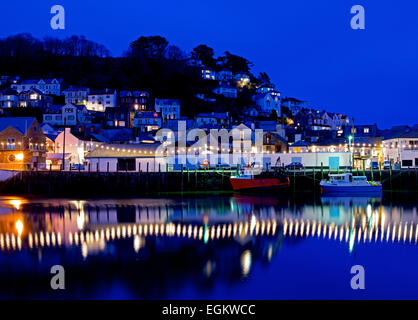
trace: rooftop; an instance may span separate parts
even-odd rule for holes
[[[128,158],[151,157],[154,157],[157,149],[160,145],[159,143],[152,144],[148,143],[141,143],[139,144],[104,144],[98,147],[87,154],[85,158],[121,158],[119,157]]]
[[[287,101],[296,102],[305,102],[296,98],[291,97],[287,97],[283,99],[283,102]]]
[[[2,131],[9,127],[12,127],[18,131],[23,134],[26,134],[27,130],[36,119],[33,117],[3,117],[5,118],[0,118],[0,131]]]
[[[300,140],[296,142],[292,144],[291,143],[291,147],[296,147],[309,146],[312,144],[309,142]]]
[[[105,89],[95,89],[90,91],[89,95],[112,95],[114,94],[116,90],[112,89],[107,89],[107,88]]]
[[[122,90],[124,91],[120,91],[120,97],[130,97],[128,96],[137,97],[144,96],[148,97],[149,95],[149,93],[145,91],[136,91]]]
[[[72,87],[67,88],[64,90],[62,91],[65,92],[82,91],[87,91],[90,89],[86,87],[76,87],[70,86]]]
[[[404,133],[402,136],[401,134],[401,138],[418,138],[418,129],[416,129],[407,133]]]
[[[156,98],[155,101],[156,104],[157,102],[161,104],[174,104],[172,103],[180,104],[180,100],[178,99],[176,99]]]
[[[40,95],[44,96],[45,94],[41,91],[35,88],[31,88],[30,90],[22,91],[18,94],[20,95],[24,95],[31,94],[33,92],[39,95]]]
[[[11,88],[7,88],[1,91],[0,92],[1,95],[18,95],[18,92],[15,90]]]
[[[217,113],[214,112],[210,113],[200,113],[195,117],[198,118],[209,118],[224,119],[228,119],[228,114],[226,113]]]
[[[57,79],[53,78],[51,79],[27,79],[23,80],[18,84],[38,84],[41,80],[47,84],[51,84],[55,81],[60,82]]]

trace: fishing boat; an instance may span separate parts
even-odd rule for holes
[[[367,176],[353,176],[352,173],[345,173],[341,174],[329,174],[329,180],[324,180],[320,182],[321,193],[335,193],[342,194],[347,193],[351,194],[354,193],[358,194],[371,193],[377,193],[382,192],[382,186],[380,182],[372,181],[367,181]]]
[[[232,176],[231,175],[230,180],[233,190],[236,191],[275,191],[279,189],[285,188],[289,186],[289,178],[284,176],[280,174],[274,177],[265,177],[261,174],[255,174],[254,169],[252,168],[246,167],[240,175]]]

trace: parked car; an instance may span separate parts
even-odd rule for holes
[[[304,168],[302,163],[296,162],[295,163],[291,163],[285,166],[286,169],[295,170],[302,170]]]
[[[72,164],[71,166],[71,170],[81,170],[81,171],[85,169],[85,166],[81,164]]]

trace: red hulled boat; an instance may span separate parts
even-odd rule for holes
[[[289,181],[288,177],[283,176],[275,177],[265,177],[265,178],[260,175],[255,175],[251,168],[246,167],[243,174],[235,176],[231,176],[230,179],[231,184],[234,191],[257,191],[274,190],[289,187]]]

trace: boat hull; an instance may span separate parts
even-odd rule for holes
[[[375,186],[369,185],[371,186],[346,186],[326,185],[321,185],[321,192],[324,193],[337,193],[342,194],[346,193],[355,194],[362,194],[377,193],[382,192],[382,187],[381,185]]]
[[[288,187],[290,183],[287,181],[280,181],[279,179],[275,178],[252,179],[232,178],[231,176],[230,180],[232,187],[234,191],[272,191]]]

